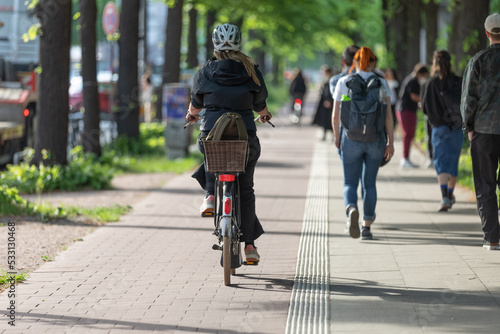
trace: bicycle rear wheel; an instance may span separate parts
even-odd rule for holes
[[[223,258],[224,280],[224,285],[226,286],[230,285],[231,275],[231,251],[232,253],[231,246],[231,237],[229,236],[223,236]]]

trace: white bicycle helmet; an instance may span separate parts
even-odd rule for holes
[[[225,50],[239,51],[241,43],[241,32],[237,26],[231,24],[227,24],[220,25],[215,28],[212,35],[212,39],[215,51],[219,52]]]

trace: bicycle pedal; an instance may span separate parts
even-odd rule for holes
[[[202,212],[201,215],[201,217],[212,217],[214,216],[214,212]]]
[[[221,251],[222,250],[222,246],[215,244],[212,246],[213,251],[214,250],[220,250]]]
[[[259,261],[245,261],[241,264],[246,265],[253,266],[257,266],[259,263]]]

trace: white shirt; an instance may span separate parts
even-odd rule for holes
[[[346,84],[347,80],[351,77],[348,75],[341,78],[336,85],[333,97],[335,101],[342,101],[342,95],[347,95],[349,90]],[[380,81],[381,79],[382,86],[380,90],[380,100],[383,101],[390,96],[390,89],[386,80],[379,77]],[[376,75],[372,72],[358,71],[357,74],[359,75],[365,80],[374,75]]]

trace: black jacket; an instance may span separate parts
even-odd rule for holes
[[[443,96],[443,92],[452,89],[452,87],[458,87],[459,91],[462,84],[462,78],[455,75],[450,75],[443,79],[436,76],[427,81],[421,92],[421,98],[422,110],[428,117],[428,119],[432,127],[445,126],[454,127],[454,119],[446,105]],[[455,104],[460,104],[460,91],[457,92]]]
[[[218,118],[225,112],[236,112],[241,114],[248,130],[256,130],[252,110],[261,111],[266,107],[266,100],[268,96],[268,92],[261,73],[256,66],[255,69],[261,85],[257,85],[248,74],[243,64],[237,61],[227,59],[225,60],[218,60],[212,59],[199,69],[194,78],[191,94],[191,102],[194,107],[199,109],[204,107],[205,111],[201,126],[202,131],[210,131]]]

